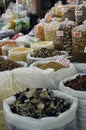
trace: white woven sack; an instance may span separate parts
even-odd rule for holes
[[[73,120],[75,119],[77,107],[77,99],[70,96],[68,96],[58,91],[53,91],[55,96],[57,96],[64,99],[69,99],[69,100],[71,104],[71,105],[70,109],[63,113],[57,117],[46,117],[39,119],[35,119],[30,117],[26,117],[15,114],[12,113],[9,107],[9,104],[13,103],[15,101],[15,97],[11,97],[7,99],[3,102],[4,113],[5,115],[6,123],[9,124],[9,130],[13,130],[11,129],[12,127],[10,126],[14,126],[16,129],[17,130],[51,130],[62,127],[69,123]],[[60,130],[59,128],[58,130]]]
[[[67,81],[69,81],[76,78],[78,75],[84,75],[79,73],[69,78],[67,78],[64,80],[60,82],[59,87],[60,91],[61,91],[67,94],[75,97],[81,99],[86,99],[86,92],[84,91],[78,91],[80,90],[77,91],[71,88],[63,86],[65,85],[63,84]]]
[[[26,88],[29,87],[33,87],[33,86],[37,88],[41,88],[39,87],[43,88],[56,89],[57,87],[55,83],[55,76],[52,69],[44,71],[38,68],[31,68],[27,67],[29,68],[19,68],[12,71],[13,79],[14,88],[15,87],[20,88],[21,90]]]
[[[84,63],[73,63],[79,74],[80,73],[86,73],[86,64]]]

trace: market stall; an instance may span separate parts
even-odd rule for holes
[[[86,104],[85,100],[86,94],[86,36],[86,1],[72,0],[67,0],[65,5],[60,1],[55,3],[48,11],[43,18],[39,19],[37,24],[36,24],[31,31],[30,19],[27,11],[28,11],[34,8],[29,8],[28,3],[32,1],[16,1],[16,3],[11,3],[3,14],[0,23],[0,119],[0,129],[3,130],[86,130],[86,114],[85,108]]]

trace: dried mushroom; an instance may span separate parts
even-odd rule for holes
[[[39,50],[34,50],[33,54],[30,55],[33,57],[38,57],[43,58],[52,57],[57,55],[61,55],[61,52],[57,50],[54,49],[42,48]]]
[[[29,116],[33,118],[39,119],[43,117],[48,117],[57,116],[69,109],[71,104],[67,101],[67,100],[56,97],[52,91],[48,89],[39,88],[35,88],[33,93],[31,97],[27,96],[29,97],[26,96],[28,92],[33,91],[29,89],[27,92],[27,90],[22,92],[20,92],[16,94],[15,93],[16,100],[12,105],[11,103],[10,108],[12,112],[18,114],[22,116]]]

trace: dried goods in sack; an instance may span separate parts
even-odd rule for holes
[[[79,53],[83,53],[84,51],[84,49],[86,45],[86,22],[82,23],[84,24],[78,26],[74,28],[73,27],[72,34],[72,54],[75,55]]]
[[[8,59],[4,59],[3,57],[0,57],[0,71],[2,71],[11,70],[17,68],[22,67],[24,66],[20,64]]]
[[[29,92],[24,92],[21,94],[26,93],[28,98],[27,101],[24,96],[24,102],[25,100],[28,107],[21,107],[25,109],[23,109],[22,113],[25,115],[23,116],[19,115],[20,114],[15,114],[15,112],[8,111],[9,108],[10,110],[10,105],[13,104],[15,103],[13,102],[17,102],[17,106],[18,104],[18,98],[21,98],[21,95],[16,95],[17,97],[17,101],[16,98],[14,96],[9,98],[10,99],[5,100],[3,104],[4,108],[4,113],[5,111],[6,117],[7,129],[12,130],[10,129],[15,128],[17,130],[23,129],[28,130],[28,129],[39,130],[50,130],[57,129],[59,130],[65,127],[66,125],[68,129],[73,128],[71,129],[76,130],[76,123],[74,124],[72,124],[72,122],[75,118],[77,106],[77,99],[74,98],[69,96],[65,95],[58,91],[52,91],[48,89],[44,90],[46,89],[41,88],[37,88],[37,89],[31,91],[31,89],[26,90]],[[56,106],[56,104],[58,104],[58,108],[63,108],[63,106],[66,107],[66,111],[64,113],[62,109],[62,114],[60,111],[60,115],[55,116],[55,109],[54,105]],[[31,106],[36,106],[37,106],[37,108],[35,107],[36,111],[35,112],[33,107],[33,109],[30,109],[30,113],[32,113],[33,116],[25,116],[26,115],[25,111],[27,111],[27,108]],[[45,113],[43,118],[38,118],[39,116],[43,114],[44,113],[40,114],[40,110],[44,109],[45,108],[49,110],[43,112]],[[61,109],[56,109],[57,113]],[[72,126],[70,127],[68,127],[71,122]],[[20,121],[22,125],[18,125],[19,123]],[[30,101],[28,99],[31,98]],[[46,116],[46,114],[48,115],[50,116]],[[31,104],[30,106],[29,101]],[[33,97],[30,96],[33,95]],[[21,105],[19,106],[20,108],[21,106]],[[37,97],[38,94],[38,99]],[[41,100],[41,105],[40,103]],[[35,117],[33,117],[34,116],[35,114]],[[8,119],[9,117],[9,120],[7,120]],[[66,118],[67,120],[64,119]],[[38,109],[38,111],[36,110]],[[36,113],[37,111],[37,115]],[[57,102],[56,101],[57,99]],[[54,103],[53,102],[54,100]],[[63,104],[65,105],[62,105]],[[7,109],[6,108],[7,106]],[[50,109],[51,108],[53,109]],[[24,111],[24,114],[23,112]],[[9,115],[11,116],[8,116]],[[24,125],[25,124],[27,125]]]
[[[48,41],[53,41],[54,45],[55,44],[56,38],[56,29],[58,25],[58,22],[57,22],[53,20],[53,21],[49,23],[45,23],[44,28],[45,40]]]
[[[62,18],[64,21],[66,17],[67,18],[71,21],[75,21],[75,9],[76,5],[64,5],[62,9]]]

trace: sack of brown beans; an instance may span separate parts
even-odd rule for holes
[[[86,21],[86,1],[83,1],[83,3],[79,5],[76,6],[75,13],[75,21],[76,21],[78,25],[82,24],[85,19]]]
[[[64,92],[64,93],[72,96],[78,98],[79,104],[78,103],[77,118],[78,130],[86,130],[86,74],[82,74],[78,73],[78,74],[70,78],[64,79],[66,80],[61,81],[59,87],[60,91]]]
[[[5,100],[4,100],[3,104],[7,130],[45,130],[77,130],[76,122],[75,117],[76,117],[76,113],[78,102],[77,104],[77,99],[70,96],[64,94],[58,91],[53,91],[48,89],[38,88],[34,89],[27,88],[27,90],[22,92],[20,92],[9,98]],[[24,101],[26,103],[24,103],[20,101]],[[31,105],[28,104],[32,103],[31,104]],[[59,104],[60,102],[61,106]],[[19,107],[20,105],[21,107],[21,108]],[[57,104],[56,102],[57,100]],[[57,109],[56,107],[57,105]],[[35,108],[35,112],[34,110]],[[36,106],[38,107],[35,107]]]
[[[57,87],[52,89],[58,89],[58,84],[59,86],[60,81],[68,77],[70,77],[77,73],[77,72],[74,66],[73,67],[73,63],[72,65],[70,62],[68,66],[66,66],[60,63],[55,60],[51,60],[49,61],[38,61],[31,64],[30,67],[37,69],[39,68],[42,73],[46,72],[45,75],[45,77],[49,70],[50,72],[51,68],[53,70],[50,76],[51,78],[52,73],[54,75],[54,79],[56,86]],[[43,78],[41,74],[42,80]]]
[[[72,29],[72,55],[74,55],[78,54],[85,51],[84,50],[84,49],[86,45],[86,22],[85,20],[83,24],[76,27]]]
[[[64,50],[68,52],[70,55],[72,51],[72,35],[71,34],[72,30],[76,25],[77,24],[73,21],[69,21],[67,18],[64,22],[59,23],[59,24],[56,31],[57,38],[56,39],[56,48],[59,50]]]

